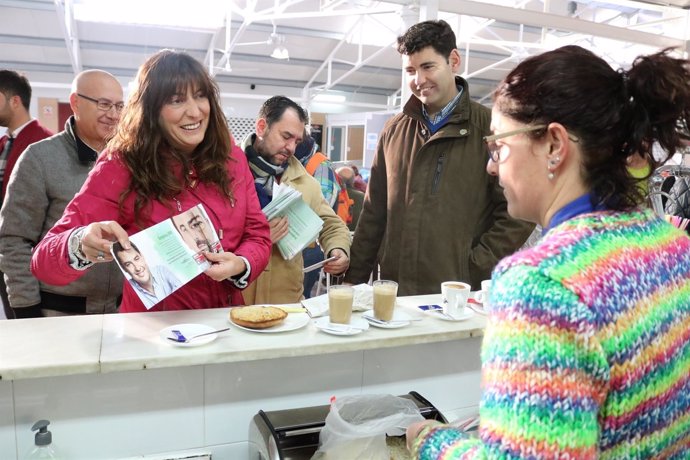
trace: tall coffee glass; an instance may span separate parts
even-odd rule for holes
[[[329,312],[329,321],[332,323],[345,324],[349,324],[351,319],[352,311],[354,290],[352,286],[348,285],[331,285],[328,290]]]
[[[373,294],[374,298],[373,303],[373,309],[375,318],[385,321],[391,321],[393,318],[397,294],[398,285],[395,281],[383,280],[378,280],[373,282]]]

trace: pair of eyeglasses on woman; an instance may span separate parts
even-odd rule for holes
[[[507,158],[506,154],[502,159],[501,154],[501,147],[496,144],[495,141],[501,139],[509,137],[514,135],[536,131],[547,128],[548,124],[537,124],[539,125],[529,126],[514,130],[498,134],[491,135],[483,137],[484,142],[486,143],[488,155],[492,161],[498,163]],[[569,140],[573,142],[579,142],[579,138],[576,136],[569,133],[567,135]]]
[[[529,126],[514,130],[498,134],[491,135],[483,137],[483,139],[486,144],[489,157],[494,162],[498,162],[502,161],[501,154],[501,147],[494,141],[509,137],[514,135],[536,131],[546,128],[547,124],[538,124],[540,125]]]
[[[124,102],[117,103],[113,103],[107,100],[103,99],[97,99],[78,93],[77,92],[77,96],[85,99],[95,103],[98,109],[104,112],[109,112],[113,107],[118,113],[122,111],[124,107]]]

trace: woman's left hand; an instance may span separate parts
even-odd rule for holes
[[[334,275],[338,275],[344,273],[348,269],[349,265],[349,259],[346,253],[341,249],[336,248],[336,249],[331,250],[328,256],[331,257],[336,257],[336,259],[324,265],[324,271],[330,274]]]
[[[212,265],[204,273],[208,276],[216,281],[222,281],[226,279],[243,273],[247,268],[243,259],[231,252],[214,253],[205,251],[204,254],[207,259]]]

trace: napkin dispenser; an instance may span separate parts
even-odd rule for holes
[[[249,460],[310,460],[318,448],[321,428],[325,425],[325,419],[329,411],[330,405],[323,405],[293,409],[272,411],[266,411],[261,410],[255,415],[250,423],[249,432]],[[400,397],[412,400],[418,407],[422,416],[427,419],[431,419],[447,423],[445,417],[427,400],[418,393],[413,391]]]

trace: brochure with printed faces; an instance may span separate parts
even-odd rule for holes
[[[111,251],[115,261],[132,287],[148,310],[176,290],[211,266],[203,252],[222,252],[221,242],[202,204],[198,205],[129,237],[131,248],[125,249],[117,242],[113,244]]]

